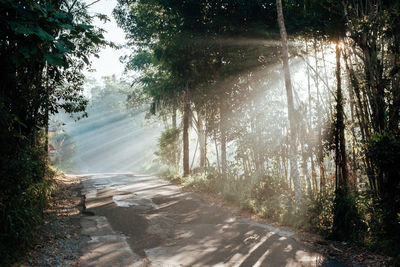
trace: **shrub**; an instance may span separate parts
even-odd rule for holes
[[[0,174],[2,178],[0,181],[0,219],[1,223],[0,228],[0,265],[8,265],[12,263],[28,245],[34,236],[35,231],[42,221],[43,217],[43,211],[47,204],[51,194],[56,189],[52,180],[54,173],[47,166],[46,154],[41,144],[37,146],[27,146],[19,150],[17,154],[12,157],[4,157],[1,159],[2,163],[0,170]]]

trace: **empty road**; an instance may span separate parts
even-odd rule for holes
[[[81,246],[80,266],[275,266],[346,266],[312,251],[294,238],[294,234],[235,216],[217,206],[206,202],[193,193],[184,192],[177,186],[157,177],[126,174],[94,174],[81,177],[85,199],[85,215],[81,220],[83,240]]]

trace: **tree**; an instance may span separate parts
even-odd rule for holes
[[[297,136],[296,130],[297,128],[295,116],[295,111],[293,99],[293,92],[291,79],[289,65],[289,57],[287,40],[287,36],[284,19],[281,0],[276,0],[277,11],[278,17],[278,22],[280,31],[282,51],[281,54],[285,79],[285,84],[287,99],[288,111],[288,115],[290,126],[290,174],[294,184],[294,188],[296,195],[297,200],[301,200],[301,187],[299,177],[298,167],[297,160]]]
[[[334,138],[335,142],[335,197],[334,208],[333,237],[339,240],[349,240],[356,239],[358,234],[357,229],[360,225],[359,217],[349,187],[346,148],[344,106],[344,102],[342,89],[341,68],[341,59],[340,38],[337,38],[335,51],[336,53],[336,78],[337,82],[336,97],[336,103],[335,134]]]
[[[39,190],[37,195],[32,195],[32,188],[43,182],[47,171],[47,161],[44,151],[47,151],[45,133],[48,126],[49,116],[62,109],[69,113],[78,113],[85,116],[86,99],[82,94],[84,79],[82,70],[90,65],[89,56],[97,54],[99,48],[107,44],[103,37],[102,30],[91,25],[93,17],[87,13],[87,5],[81,1],[72,1],[41,0],[37,1],[23,0],[0,0],[0,61],[3,79],[0,85],[0,141],[2,145],[0,161],[0,212],[5,232],[0,235],[0,250],[10,254],[0,258],[6,261],[15,252],[14,248],[24,244],[41,218],[43,207],[42,200],[46,199],[47,193]],[[100,19],[107,19],[100,15]]]

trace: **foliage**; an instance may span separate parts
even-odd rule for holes
[[[129,91],[130,86],[129,83],[121,79],[119,80],[114,76],[110,76],[102,77],[103,83],[102,85],[94,84],[90,86],[90,90],[91,94],[90,104],[88,108],[88,112],[95,114],[106,112],[120,112],[126,110],[126,104],[127,96],[130,92]]]
[[[151,112],[161,114],[167,128],[169,117],[176,126],[177,114],[183,117],[183,136],[188,136],[189,125],[196,131],[200,150],[199,169],[205,171],[183,178],[173,177],[189,187],[216,193],[223,199],[236,202],[265,217],[346,240],[371,242],[379,241],[369,227],[374,225],[382,227],[381,239],[394,241],[399,234],[398,216],[400,212],[398,155],[398,137],[400,117],[399,74],[400,51],[399,32],[395,25],[399,20],[399,3],[391,1],[379,1],[289,0],[282,1],[290,41],[291,66],[302,66],[307,83],[303,80],[295,87],[294,94],[296,127],[288,127],[286,102],[282,100],[282,74],[275,69],[279,59],[275,1],[185,1],[162,0],[146,1],[120,0],[113,14],[126,33],[133,52],[126,59],[127,68],[139,71],[139,77],[135,82],[135,89],[130,100],[146,100],[152,103]],[[301,168],[302,173],[300,184],[289,179],[293,169]],[[372,193],[368,203],[361,201],[365,183],[369,184]],[[332,46],[337,46],[336,67],[326,58],[333,56]],[[293,200],[293,191],[301,191],[304,199]],[[183,138],[184,155],[189,155],[187,138]],[[342,82],[344,67],[349,83]],[[378,206],[369,214],[371,203]],[[298,137],[292,142],[288,141],[297,133]],[[300,166],[290,166],[296,159]]]
[[[9,264],[22,248],[27,245],[37,224],[41,221],[43,209],[48,198],[51,178],[47,166],[47,140],[46,132],[49,122],[49,116],[63,110],[69,113],[78,113],[84,117],[87,101],[82,94],[84,79],[82,71],[90,65],[89,57],[97,54],[99,48],[108,44],[104,39],[101,30],[91,25],[93,17],[87,13],[87,5],[82,1],[69,0],[65,1],[45,0],[34,1],[26,0],[0,0],[0,62],[3,80],[0,86],[0,143],[2,144],[0,160],[0,177],[1,237],[1,252],[7,254],[2,259]],[[106,17],[99,15],[100,20]]]
[[[349,194],[345,189],[341,188],[336,190],[335,194],[333,214],[334,214],[334,223],[331,236],[332,238],[337,240],[354,241],[358,241],[363,239],[359,235],[365,234],[365,226],[361,223],[361,219],[356,208],[354,198],[351,194]]]
[[[312,196],[308,196],[305,202],[303,210],[303,216],[304,226],[303,228],[312,232],[316,232],[321,234],[324,236],[329,236],[331,232],[333,224],[334,195],[334,191],[330,188],[328,188],[328,192],[323,196],[322,195]]]
[[[400,169],[398,163],[400,160],[400,136],[391,132],[386,131],[382,133],[376,133],[370,140],[367,146],[367,153],[369,156],[380,169],[393,172],[397,179],[400,179]]]
[[[28,177],[37,177],[34,181],[23,180],[24,184],[19,183],[19,188],[15,189],[13,185],[7,184],[13,181],[0,180],[2,188],[14,189],[14,195],[7,191],[0,200],[0,219],[1,223],[0,236],[0,265],[10,265],[22,252],[21,248],[26,248],[34,238],[38,226],[42,223],[43,215],[43,211],[47,205],[51,195],[56,189],[52,179],[54,174],[45,164],[46,161],[40,161],[36,158],[32,157],[32,153],[40,157],[45,157],[43,149],[39,148],[33,153],[29,151],[22,152],[29,155],[22,158],[20,162],[11,161],[12,164],[17,164],[25,167],[20,167],[21,172],[17,173],[21,178]],[[9,171],[16,171],[13,165],[1,168],[1,173],[3,177],[7,177]]]
[[[180,150],[181,150],[180,145],[179,138],[180,134],[180,130],[176,128],[170,128],[172,129],[167,129],[161,133],[161,137],[159,138],[158,145],[159,149],[155,154],[163,164],[174,166],[176,166],[178,162],[177,163],[177,159],[176,155],[178,155]]]
[[[376,208],[370,213],[375,215],[371,220],[372,228],[371,234],[373,238],[373,245],[391,255],[396,255],[400,249],[399,243],[400,229],[400,218],[399,214],[400,208],[400,197],[398,193],[400,180],[400,171],[398,163],[400,159],[400,139],[398,135],[391,132],[386,131],[381,133],[377,133],[372,137],[367,145],[367,155],[371,158],[373,163],[377,166],[379,171],[378,175],[383,177],[381,184],[379,193],[381,197],[372,201]]]

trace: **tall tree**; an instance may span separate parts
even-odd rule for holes
[[[297,127],[296,123],[295,112],[293,97],[293,93],[290,70],[289,65],[289,59],[288,46],[287,35],[283,13],[281,0],[276,0],[277,11],[277,15],[281,38],[281,45],[282,49],[281,54],[285,79],[285,84],[287,100],[288,110],[288,115],[290,126],[290,156],[289,154],[290,162],[290,174],[294,184],[294,188],[297,200],[301,200],[301,188],[298,168],[297,157],[297,135],[296,131]]]
[[[336,41],[336,73],[335,71],[337,84],[336,93],[336,103],[335,134],[334,138],[335,142],[335,192],[334,211],[333,232],[334,238],[341,240],[351,240],[357,238],[357,229],[360,225],[359,217],[349,187],[346,148],[345,127],[344,104],[344,99],[342,90],[341,67],[341,58],[340,37]]]

